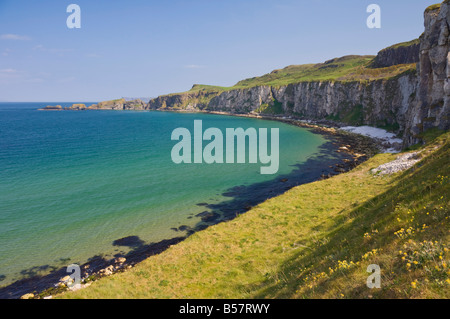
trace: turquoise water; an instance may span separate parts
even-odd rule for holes
[[[113,246],[113,241],[126,236],[137,236],[146,243],[155,242],[184,234],[170,229],[185,225],[193,227],[202,221],[195,215],[209,209],[198,203],[219,204],[232,199],[233,195],[224,194],[236,186],[249,186],[270,181],[293,171],[295,166],[318,154],[320,148],[325,142],[324,138],[307,130],[273,121],[204,114],[182,114],[162,112],[104,111],[36,111],[46,103],[0,103],[0,269],[1,287],[44,265],[66,266],[70,263],[82,263],[94,255],[111,256],[118,252],[126,252],[128,248]],[[277,176],[259,174],[260,164],[174,164],[171,159],[171,149],[176,142],[171,140],[171,132],[178,127],[185,127],[193,131],[193,122],[197,119],[203,120],[203,128],[216,127],[225,132],[225,128],[280,128],[280,168]]]

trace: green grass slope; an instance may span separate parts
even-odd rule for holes
[[[76,292],[62,294],[62,298],[450,298],[449,246],[450,142],[450,132],[436,138],[420,151],[423,159],[408,171],[382,177],[371,175],[370,170],[395,159],[395,155],[379,154],[350,172],[324,180],[299,186],[276,198],[270,199],[231,221],[219,224],[197,233],[159,255],[151,257],[130,270],[93,282],[91,286]],[[381,289],[370,289],[366,286],[367,268],[371,263],[381,266]]]
[[[262,76],[244,80],[237,83],[233,88],[245,88],[264,85],[279,86],[302,82],[321,81],[366,81],[391,78],[410,70],[415,70],[415,64],[397,65],[391,67],[378,69],[372,69],[369,66],[375,56],[357,56],[351,55],[333,59],[320,64],[292,65],[282,69],[275,70],[268,74]]]

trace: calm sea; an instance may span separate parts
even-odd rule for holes
[[[201,217],[195,215],[206,211],[214,211],[222,215],[237,213],[241,206],[251,206],[292,186],[318,177],[323,167],[328,167],[324,146],[327,142],[323,137],[304,129],[273,121],[204,114],[183,114],[163,112],[103,111],[36,111],[49,103],[0,103],[0,286],[6,285],[20,278],[73,263],[82,263],[96,255],[110,256],[129,251],[130,247],[113,245],[114,240],[137,235],[142,242],[151,243],[183,235],[183,231],[173,230],[183,225],[194,227],[202,223]],[[280,168],[277,175],[261,175],[259,171],[261,164],[174,164],[171,159],[171,149],[176,142],[171,141],[171,132],[178,127],[185,127],[193,131],[193,122],[197,119],[203,120],[203,130],[209,127],[226,128],[280,128]],[[73,103],[50,103],[67,106]],[[289,181],[279,181],[284,175]]]

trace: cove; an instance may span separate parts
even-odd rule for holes
[[[319,134],[280,122],[209,114],[184,114],[163,112],[101,111],[77,112],[37,112],[42,103],[13,104],[0,106],[0,181],[0,286],[6,286],[20,279],[47,274],[61,267],[88,262],[94,257],[106,260],[118,255],[129,256],[133,252],[137,261],[140,254],[154,243],[181,237],[223,220],[231,219],[260,202],[296,185],[317,179],[338,159],[331,143]],[[193,120],[202,120],[205,127],[214,127],[224,131],[230,127],[279,129],[279,171],[273,175],[260,174],[261,163],[210,165],[206,163],[179,166],[171,160],[172,145],[171,134],[178,127],[192,128]],[[119,240],[123,238],[132,238],[132,242]]]

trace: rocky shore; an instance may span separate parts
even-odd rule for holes
[[[109,276],[115,273],[122,272],[133,267],[138,263],[151,256],[158,254],[185,239],[187,237],[176,237],[171,239],[163,240],[157,243],[143,244],[138,246],[127,254],[123,255],[118,255],[113,258],[107,258],[100,256],[95,256],[91,258],[85,263],[80,265],[81,275],[81,283],[76,286],[66,267],[59,268],[43,276],[35,276],[19,280],[5,287],[0,288],[0,299],[48,299],[55,295],[66,291],[82,289],[88,286],[94,281],[104,277]],[[134,236],[118,239],[118,241],[129,241],[134,242]]]

